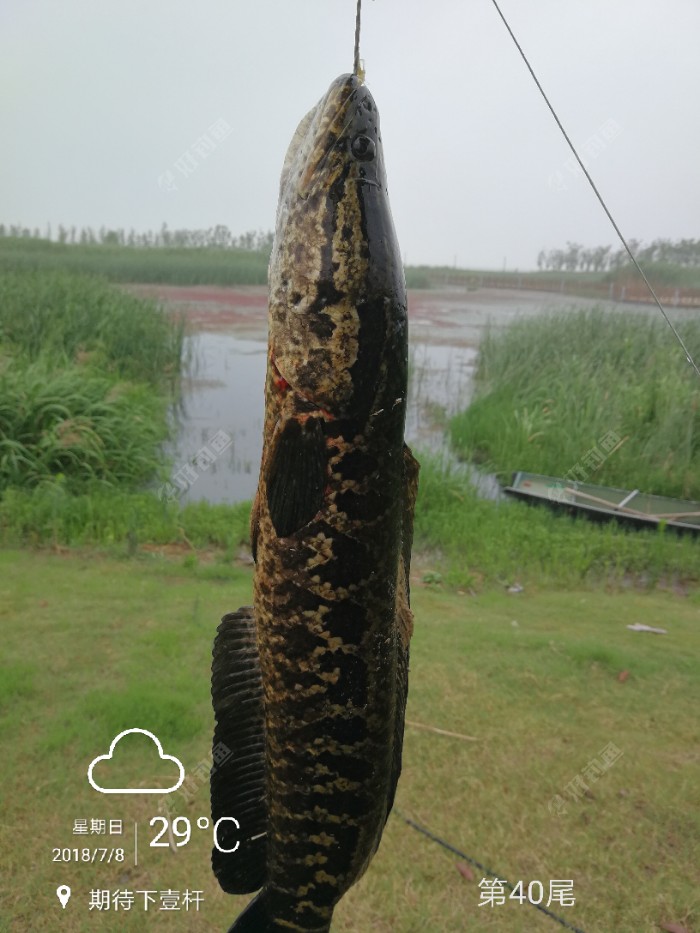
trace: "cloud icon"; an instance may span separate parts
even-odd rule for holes
[[[165,754],[161,743],[156,735],[147,730],[138,728],[131,728],[123,731],[116,736],[110,746],[108,754],[96,757],[90,764],[87,773],[88,780],[92,787],[97,791],[104,794],[131,794],[163,794],[175,792],[183,783],[185,776],[185,770],[180,760],[174,756]],[[131,733],[138,733],[148,736],[156,746],[160,760],[170,760],[178,766],[179,778],[176,784],[167,788],[124,788],[116,789],[104,788],[97,784],[93,777],[93,769],[100,761],[108,761],[112,759],[116,747],[123,737]]]

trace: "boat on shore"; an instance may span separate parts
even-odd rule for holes
[[[562,510],[572,514],[582,514],[594,520],[616,520],[635,527],[646,528],[662,525],[680,532],[700,534],[700,502],[644,493],[637,489],[627,490],[519,471],[513,474],[511,485],[503,490],[510,495],[530,503],[544,503],[557,510]]]

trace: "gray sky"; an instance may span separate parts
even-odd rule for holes
[[[136,228],[229,226],[234,233],[273,227],[279,175],[286,148],[297,123],[339,73],[351,70],[355,0],[2,0],[0,7],[0,124],[3,134],[0,220],[45,228],[47,223]],[[614,234],[586,182],[569,169],[570,153],[489,0],[364,0],[362,51],[369,85],[380,111],[392,207],[402,251],[408,262],[495,268],[533,268],[539,248],[563,247],[568,239],[590,246],[615,242]],[[589,168],[627,236],[641,239],[697,237],[700,213],[698,92],[700,88],[700,2],[690,0],[500,0],[503,9],[574,141],[590,150]],[[215,124],[233,128],[224,138],[211,139]]]

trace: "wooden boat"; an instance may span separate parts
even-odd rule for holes
[[[532,503],[544,503],[556,509],[562,509],[572,514],[580,513],[597,520],[607,520],[614,519],[641,528],[647,528],[663,524],[680,532],[700,533],[700,502],[644,493],[637,490],[625,490],[520,471],[513,474],[512,484],[504,488],[506,493]]]

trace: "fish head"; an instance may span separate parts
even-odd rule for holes
[[[338,418],[366,410],[378,383],[388,334],[399,345],[405,338],[405,290],[402,265],[390,211],[378,111],[371,94],[358,76],[347,74],[336,79],[316,107],[301,121],[287,152],[282,174],[275,238],[270,264],[270,351],[275,365],[286,383],[303,398]]]
[[[300,123],[287,153],[280,183],[280,201],[307,200],[318,194],[326,194],[338,198],[342,197],[341,184],[346,181],[386,188],[386,181],[377,107],[369,90],[360,78],[353,74],[345,74],[336,79],[321,100]]]

